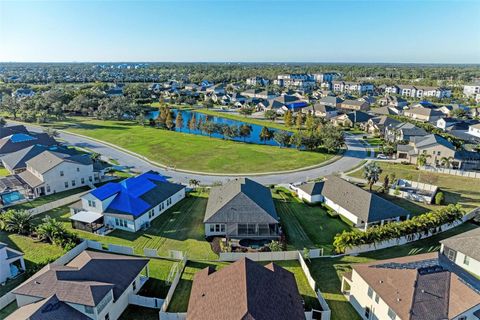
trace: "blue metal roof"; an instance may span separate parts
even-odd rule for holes
[[[24,133],[15,133],[17,134],[13,134],[8,138],[14,143],[23,142],[27,141],[36,140],[37,138]]]
[[[152,206],[140,197],[158,186],[153,182],[168,182],[165,177],[153,172],[147,172],[136,177],[132,177],[124,180],[118,183],[108,183],[90,192],[94,196],[100,200],[104,200],[110,197],[115,196],[115,197],[108,207],[110,209],[123,212],[134,216],[138,216],[149,210]]]

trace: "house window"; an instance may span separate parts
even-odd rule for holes
[[[92,207],[96,207],[96,202],[93,200],[88,200],[88,206]]]
[[[118,226],[127,228],[128,227],[127,225],[127,221],[123,219],[115,218],[115,224]]]
[[[49,193],[51,189],[50,190],[50,186],[47,185],[46,189],[47,193]]]
[[[81,184],[84,184],[85,183],[85,179],[83,178],[81,178]]]
[[[109,313],[106,314],[104,319],[106,320],[110,320]]]
[[[67,188],[69,187],[68,181],[67,180],[64,184],[66,189]]]
[[[375,301],[378,305],[379,301],[379,296],[376,292],[375,294]]]
[[[80,170],[79,166],[78,168],[77,166],[77,172],[81,171]]]
[[[167,201],[167,206],[169,206],[172,202],[171,198],[168,198]]]
[[[154,216],[154,209],[150,210],[148,213],[148,217],[151,218]]]
[[[135,292],[136,289],[136,282],[135,280],[132,284],[132,287]]]
[[[393,320],[397,319],[396,318],[396,314],[390,307],[388,310],[388,314],[387,312],[389,318]]]
[[[446,250],[445,254],[449,260],[454,261],[455,261],[456,257],[456,251],[449,248],[444,249]]]
[[[210,227],[210,232],[215,232],[215,225],[211,224]]]
[[[365,307],[365,318],[370,319],[370,317],[371,311],[369,307]]]
[[[72,180],[72,186],[75,186],[76,185],[76,181],[74,180]]]
[[[463,264],[468,266],[469,264],[470,258],[467,256],[464,257],[464,261]]]
[[[60,176],[64,176],[64,172],[62,171],[60,171]]]
[[[92,176],[89,176],[89,180],[91,183],[93,179]]]
[[[368,289],[367,293],[370,298],[373,298],[373,289],[370,287],[368,287]]]

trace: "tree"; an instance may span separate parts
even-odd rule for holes
[[[282,246],[280,242],[272,240],[267,246],[270,250],[270,251],[275,252],[282,251]]]
[[[314,129],[315,125],[315,118],[313,114],[309,112],[306,117],[305,125],[307,130],[310,131],[312,131]]]
[[[288,110],[284,115],[284,122],[287,127],[291,127],[293,123],[292,114],[290,110]]]
[[[189,182],[189,184],[193,186],[194,187],[198,187],[200,183],[200,181],[196,179],[190,179]]]
[[[270,128],[264,126],[261,131],[259,135],[260,140],[265,143],[273,138],[273,131],[269,129]]]
[[[436,205],[440,205],[444,203],[445,199],[444,194],[443,192],[438,192],[435,196],[435,203]]]
[[[372,190],[372,188],[374,184],[378,181],[382,172],[382,169],[378,166],[376,162],[371,162],[364,166],[364,170],[363,175],[364,177],[368,182],[370,193]]]
[[[46,128],[42,131],[52,138],[58,137],[59,136],[59,132],[57,130],[50,128]]]
[[[193,131],[197,129],[197,124],[196,117],[194,113],[192,113],[191,117],[188,123],[188,125],[189,131]]]
[[[303,147],[304,139],[304,133],[301,131],[297,131],[291,135],[290,143],[293,145],[295,145],[297,149],[301,149],[302,145]]]
[[[222,129],[223,134],[226,138],[230,138],[232,139],[239,136],[239,127],[235,125],[229,126],[230,125],[225,125]]]
[[[0,119],[0,127],[4,127],[6,125],[6,121],[3,117],[1,118]]]
[[[385,175],[383,185],[383,191],[386,192],[388,190],[390,181],[389,179],[389,175]]]
[[[174,128],[175,124],[173,118],[173,112],[168,109],[167,112],[165,124],[168,129],[170,130]]]
[[[287,147],[290,145],[290,141],[291,137],[290,133],[287,131],[282,130],[278,130],[274,132],[273,139],[278,143],[280,147],[284,146]]]
[[[417,161],[417,165],[421,167],[425,166],[428,158],[432,158],[430,157],[432,156],[425,153],[422,153],[418,156]]]
[[[6,231],[13,232],[18,234],[25,235],[29,234],[32,229],[32,221],[33,217],[28,211],[20,210],[14,210],[12,209],[3,214],[6,216],[4,217],[5,229]]]
[[[42,240],[46,240],[51,243],[58,245],[64,248],[69,247],[73,244],[74,245],[77,239],[76,235],[73,234],[67,230],[63,224],[50,216],[46,216],[46,217],[42,219],[42,223],[36,227],[37,236]]]
[[[246,124],[242,124],[239,129],[239,136],[243,138],[244,142],[246,138],[250,136],[253,129],[252,130],[252,126]]]
[[[451,164],[451,161],[454,159],[451,157],[442,157],[440,161],[443,167],[448,168],[450,168]]]
[[[177,114],[175,122],[175,126],[180,129],[183,128],[184,122],[182,112],[179,110],[177,113]]]
[[[167,113],[169,113],[169,111],[167,107],[160,107],[159,114],[156,120],[157,126],[161,128],[165,128],[166,126]]]
[[[249,116],[253,114],[254,110],[253,108],[246,107],[242,107],[239,111],[239,113],[245,116],[245,117]]]
[[[207,133],[211,138],[211,136],[215,131],[216,127],[214,123],[211,121],[206,121],[201,124],[201,131]]]
[[[299,112],[298,111],[296,118],[295,117],[295,122],[297,129],[301,129],[303,125],[303,114]]]
[[[267,110],[264,112],[264,116],[265,118],[270,120],[273,121],[277,118],[278,115],[276,111],[274,110]]]

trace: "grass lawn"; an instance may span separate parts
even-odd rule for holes
[[[195,273],[209,266],[218,270],[230,264],[226,262],[205,262],[189,261],[185,268],[180,281],[175,291],[168,309],[168,312],[186,312],[187,310],[193,277]],[[310,287],[298,261],[276,261],[275,263],[280,266],[293,273],[294,273],[299,291],[303,298],[307,309],[314,308],[318,310],[320,307],[314,291]],[[267,264],[270,262],[259,262],[262,264]]]
[[[383,140],[380,138],[368,138],[364,140],[371,145],[373,147],[379,146],[382,145]]]
[[[23,209],[25,210],[37,207],[69,196],[75,194],[86,191],[91,189],[87,186],[77,188],[49,195],[40,197],[30,201],[9,207],[8,209],[14,209],[19,210]]]
[[[333,240],[335,235],[345,230],[351,230],[352,228],[337,217],[332,217],[320,206],[307,205],[292,195],[290,191],[283,189],[275,189],[280,193],[274,193],[276,209],[281,219],[282,225],[286,233],[289,250],[308,248],[323,248],[326,255],[331,253],[333,249]]]
[[[475,224],[467,223],[460,226],[433,237],[410,243],[410,244],[380,250],[356,256],[346,256],[338,258],[327,258],[313,259],[309,264],[310,270],[312,275],[316,281],[319,288],[323,294],[332,311],[332,320],[354,320],[360,318],[353,308],[347,301],[341,292],[341,279],[343,274],[351,270],[350,264],[363,263],[371,261],[424,253],[438,251],[440,247],[439,241],[452,236],[472,229],[477,227]]]
[[[0,310],[0,319],[4,319],[12,313],[18,308],[17,305],[16,301],[14,301],[4,308],[5,309]]]
[[[452,203],[458,203],[468,210],[480,206],[480,180],[476,179],[424,171],[416,170],[415,165],[406,165],[382,162],[377,162],[383,171],[379,181],[383,181],[385,175],[395,173],[396,178],[400,178],[432,184],[439,186],[441,191],[444,193],[447,204]],[[439,208],[439,206],[430,205],[417,202],[412,202],[400,198],[385,196],[389,199],[411,211],[414,213],[419,213]],[[348,175],[353,177],[362,178],[363,170],[361,169]]]
[[[125,121],[103,121],[84,118],[73,118],[68,121],[51,124],[54,128],[67,130],[114,144],[147,157],[151,160],[175,168],[205,172],[228,173],[250,173],[289,170],[310,166],[318,165],[332,158],[334,155],[318,152],[299,151],[299,150],[252,144],[212,138],[190,134],[139,126],[133,122]]]
[[[101,236],[88,232],[76,229],[72,229],[69,218],[70,214],[68,207],[63,207],[53,211],[40,215],[37,219],[41,219],[44,215],[49,215],[64,223],[67,228],[78,234],[79,237],[94,240],[106,244],[114,244],[134,247],[135,254],[143,254],[143,248],[158,249],[158,255],[165,257],[169,257],[169,250],[180,250],[186,252],[191,259],[218,259],[217,255],[212,251],[209,243],[205,241],[203,220],[207,199],[204,195],[197,194],[193,194],[171,208],[153,221],[150,228],[146,230],[134,233],[120,230],[116,230],[105,236]]]
[[[289,131],[297,131],[292,127],[288,127],[282,123],[275,122],[265,119],[261,119],[249,117],[246,117],[242,115],[233,114],[230,112],[225,112],[217,111],[209,109],[198,109],[194,111],[209,115],[221,117],[233,120],[235,120],[267,127],[277,129]]]

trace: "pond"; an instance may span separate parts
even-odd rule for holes
[[[261,141],[259,136],[263,126],[216,116],[212,116],[197,112],[188,110],[180,110],[172,109],[175,119],[178,113],[181,112],[183,119],[183,126],[180,128],[175,127],[174,130],[180,132],[198,135],[208,136],[208,134],[199,130],[189,130],[188,124],[193,115],[196,117],[196,121],[199,122],[211,121],[217,124],[223,124],[231,126],[239,126],[246,124],[252,128],[251,133],[248,137],[242,137],[228,138],[231,140],[250,143],[271,145],[274,146],[279,146],[273,139],[265,142]],[[146,115],[146,119],[155,119],[159,116],[159,111],[151,111]],[[224,138],[223,134],[216,133],[209,135],[215,138]],[[274,132],[278,130],[270,128],[268,128]]]

